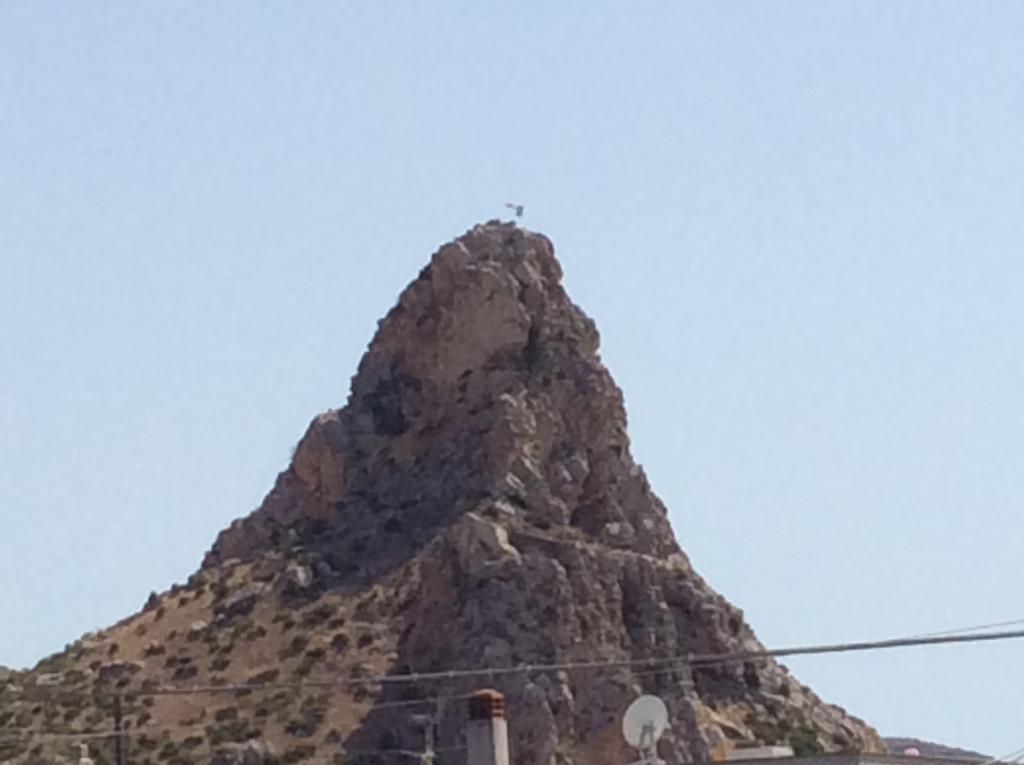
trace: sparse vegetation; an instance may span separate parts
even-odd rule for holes
[[[292,747],[285,751],[281,758],[282,763],[289,765],[296,763],[301,763],[303,760],[315,757],[317,752],[317,747],[312,744],[300,744]]]

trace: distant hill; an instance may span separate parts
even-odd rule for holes
[[[883,737],[883,741],[891,753],[902,753],[906,749],[912,747],[917,748],[922,755],[928,757],[944,757],[985,760],[990,756],[978,752],[921,740],[916,738],[896,737]]]

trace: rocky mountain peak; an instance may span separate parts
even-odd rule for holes
[[[342,570],[393,560],[466,512],[497,519],[506,526],[560,533],[572,531],[613,546],[666,555],[675,551],[664,510],[630,456],[622,396],[598,358],[598,334],[593,322],[569,299],[561,285],[562,271],[548,239],[510,224],[490,222],[441,247],[383,320],[355,374],[347,407],[318,416],[298,446],[294,459],[261,509],[223,533],[206,559],[207,566],[233,557],[246,559],[280,545],[302,544],[322,547]]]

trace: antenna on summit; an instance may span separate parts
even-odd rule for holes
[[[505,203],[505,207],[513,211],[514,215],[517,219],[522,218],[524,210],[524,205],[520,204],[512,203]]]

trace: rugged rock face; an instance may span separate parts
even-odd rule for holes
[[[597,356],[598,334],[591,320],[570,302],[560,284],[561,270],[547,239],[504,225],[478,226],[461,239],[442,247],[382,323],[353,381],[347,407],[318,416],[299,445],[294,460],[262,508],[222,533],[204,563],[209,566],[232,557],[247,559],[279,546],[290,537],[315,540],[349,566],[407,557],[406,543],[420,544],[470,510],[536,531],[578,528],[586,539],[613,547],[664,556],[678,551],[661,505],[629,455],[622,396]],[[295,532],[297,524],[316,533]],[[325,529],[332,539],[323,545]]]
[[[741,612],[705,585],[676,543],[664,508],[630,455],[622,395],[599,360],[595,324],[567,298],[550,241],[509,224],[491,222],[442,247],[382,322],[354,377],[347,406],[316,417],[262,506],[221,533],[189,585],[155,597],[144,612],[40,664],[35,678],[17,678],[0,697],[0,718],[35,725],[20,696],[41,672],[64,672],[62,692],[95,695],[100,681],[125,693],[139,762],[341,762],[357,756],[386,762],[392,749],[417,749],[422,741],[420,712],[436,717],[444,761],[460,763],[464,711],[456,699],[480,685],[497,687],[508,696],[513,754],[516,765],[628,762],[636,757],[620,740],[622,710],[641,692],[658,693],[668,704],[674,724],[658,750],[669,764],[704,759],[738,744],[789,743],[799,751],[854,749],[885,751],[873,729],[819,699],[772,660],[735,662],[692,668],[684,662],[644,665],[644,660],[761,649]],[[596,661],[634,662],[626,666],[421,678],[414,682],[377,684],[372,676]],[[172,695],[163,692],[184,682],[256,684],[244,692]],[[64,721],[98,725],[105,717],[94,702]],[[30,762],[33,743],[27,740],[12,756]],[[345,678],[335,687],[308,684],[318,678]]]

